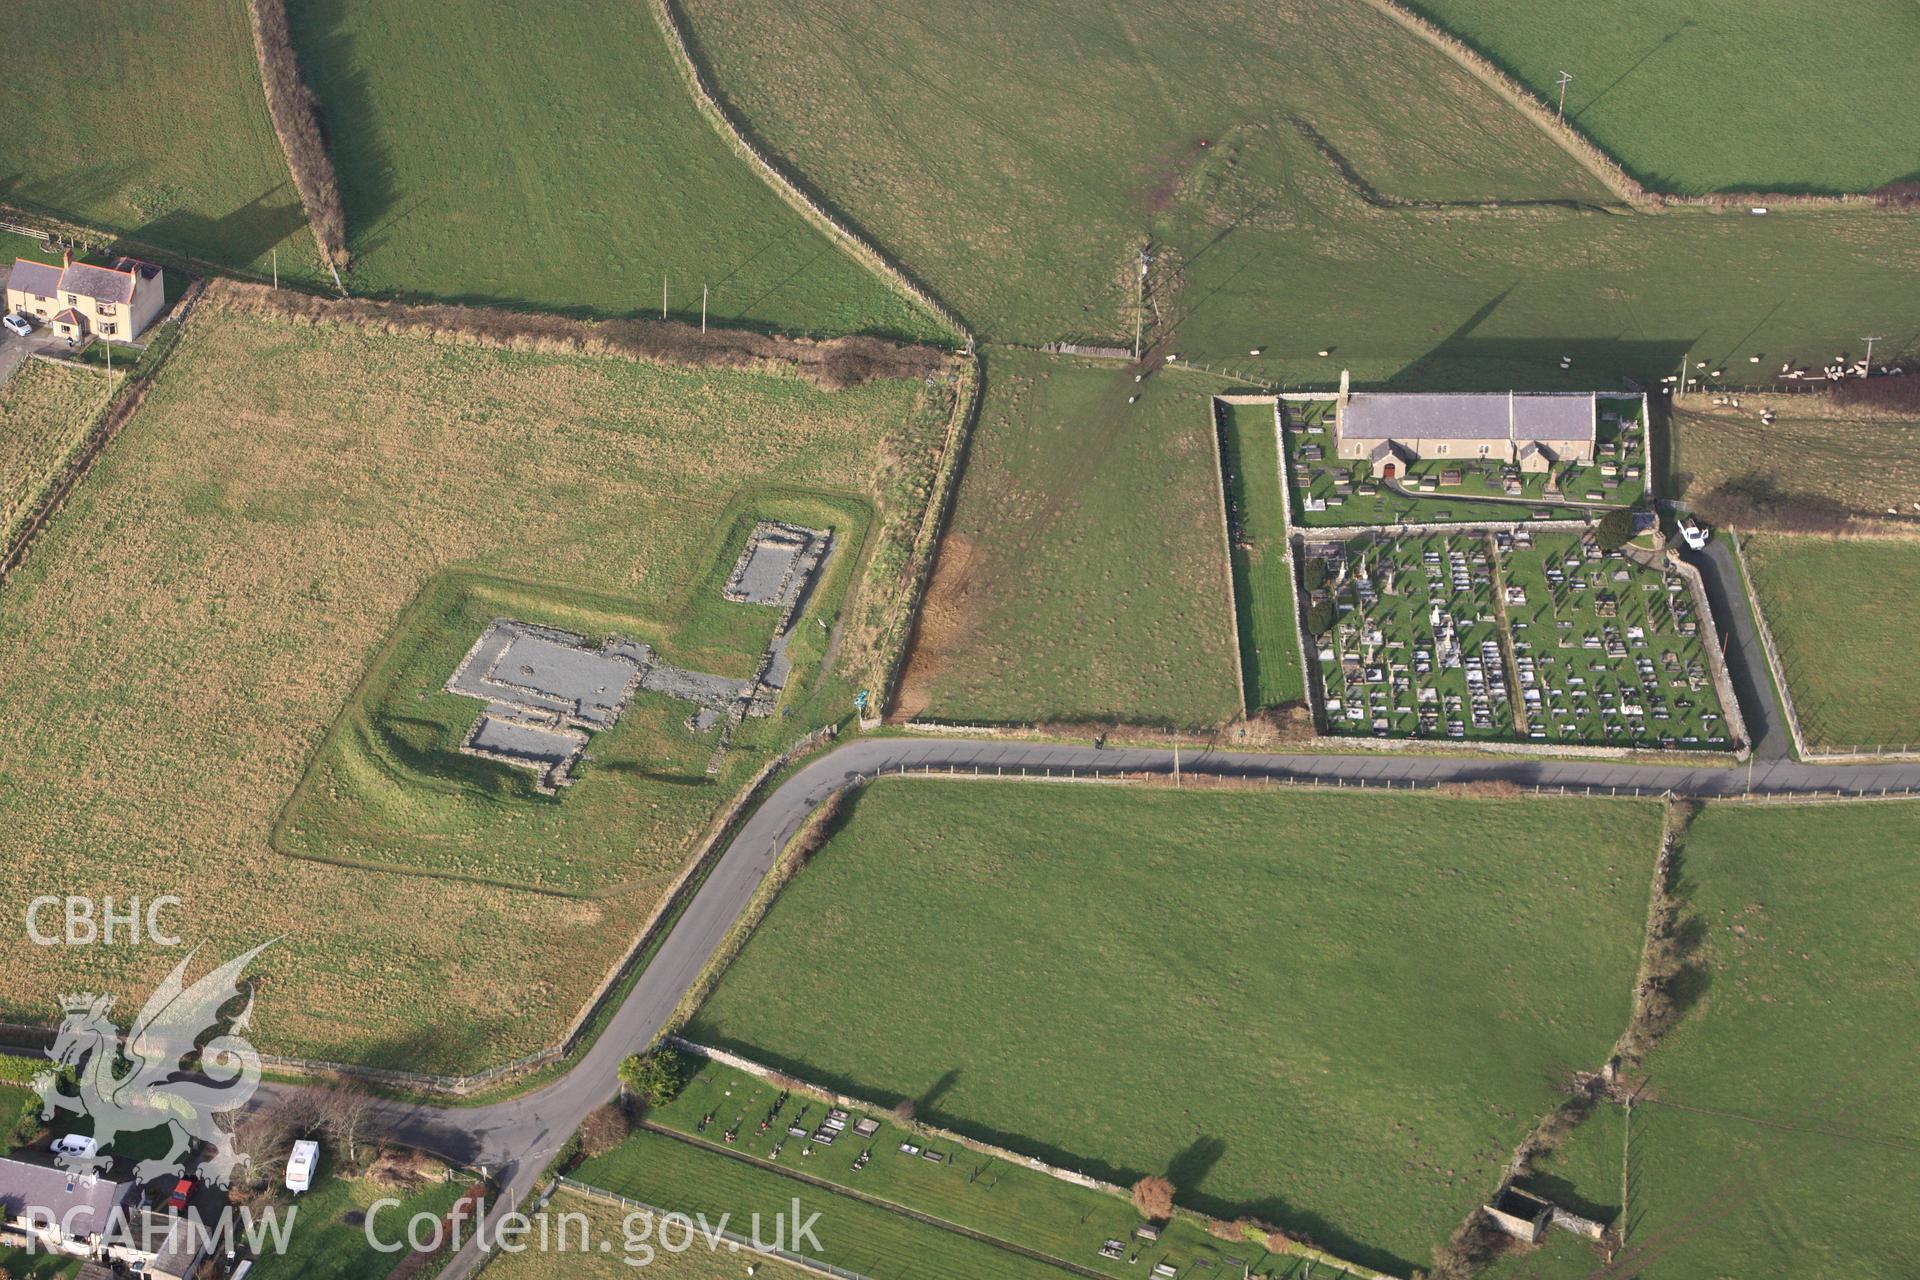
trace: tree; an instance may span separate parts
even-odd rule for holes
[[[684,1084],[686,1072],[681,1055],[669,1049],[660,1049],[650,1053],[629,1055],[621,1064],[619,1075],[622,1084],[647,1106],[660,1106],[672,1101],[677,1096]]]
[[[1132,1189],[1132,1201],[1143,1217],[1149,1220],[1163,1220],[1170,1217],[1173,1209],[1174,1188],[1170,1181],[1163,1177],[1149,1175],[1137,1180]]]
[[[1304,585],[1309,592],[1317,590],[1325,585],[1329,576],[1328,564],[1324,557],[1314,556],[1307,560],[1303,570]]]
[[[1629,509],[1616,509],[1607,513],[1596,526],[1594,536],[1596,545],[1604,552],[1616,551],[1625,546],[1633,537],[1633,512]]]
[[[916,1116],[916,1105],[911,1099],[903,1099],[893,1107],[892,1114],[897,1124],[903,1128],[911,1128],[914,1124]]]
[[[1317,636],[1326,634],[1332,627],[1335,619],[1335,607],[1331,599],[1324,597],[1313,602],[1308,608],[1306,621],[1309,632]]]
[[[372,1098],[360,1085],[342,1083],[315,1100],[314,1126],[324,1130],[333,1140],[346,1167],[357,1170],[362,1164],[362,1138],[371,1108]]]

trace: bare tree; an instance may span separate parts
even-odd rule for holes
[[[1150,1220],[1163,1220],[1172,1216],[1174,1188],[1170,1181],[1163,1177],[1149,1175],[1137,1180],[1132,1189],[1132,1201],[1142,1216]]]
[[[351,1082],[343,1082],[315,1098],[313,1127],[323,1130],[336,1145],[340,1157],[348,1168],[358,1169],[363,1164],[363,1148],[373,1099],[365,1089]]]

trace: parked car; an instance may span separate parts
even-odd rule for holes
[[[177,1182],[165,1205],[166,1211],[174,1213],[182,1213],[187,1207],[196,1185],[195,1180],[189,1177],[182,1177]]]
[[[1690,517],[1681,519],[1679,528],[1683,540],[1688,547],[1696,551],[1704,550],[1710,539],[1710,532],[1706,527],[1699,524]]]
[[[8,314],[0,322],[10,332],[21,337],[26,337],[31,335],[33,327],[30,321],[18,314]]]
[[[51,1150],[56,1154],[73,1157],[91,1159],[98,1154],[98,1145],[95,1139],[89,1136],[80,1134],[66,1134],[54,1140]]]
[[[286,1169],[285,1184],[288,1189],[297,1193],[310,1189],[312,1178],[319,1159],[319,1143],[312,1140],[300,1140],[293,1144]]]

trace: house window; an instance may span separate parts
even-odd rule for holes
[[[73,294],[67,295],[68,304],[71,306],[77,306],[79,299],[77,295]]]
[[[1489,447],[1483,444],[1479,446],[1479,454],[1483,456],[1487,455],[1489,451]]]
[[[1444,455],[1448,452],[1448,446],[1445,444],[1439,444],[1436,448],[1436,453]]]
[[[101,326],[101,331],[103,335],[110,336],[115,335],[117,331],[116,325],[112,323],[106,323]]]
[[[114,304],[100,303],[96,305],[96,314],[103,316],[113,316],[116,312],[116,308]]]

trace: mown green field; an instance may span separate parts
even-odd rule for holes
[[[632,1209],[563,1190],[541,1212],[531,1215],[532,1223],[525,1249],[497,1252],[488,1269],[491,1274],[511,1280],[608,1280],[640,1274],[652,1280],[740,1280],[750,1262],[771,1280],[801,1280],[808,1272],[770,1257],[750,1258],[723,1245],[715,1251],[698,1238],[685,1250],[661,1249],[657,1242],[657,1222],[632,1218]],[[677,1229],[670,1229],[670,1238],[676,1246],[682,1240]],[[613,1246],[604,1252],[597,1247],[603,1239]]]
[[[1036,343],[1082,335],[1131,340],[1140,241],[1157,246],[1155,332],[1167,349],[1279,380],[1331,385],[1343,364],[1363,383],[1444,387],[1612,387],[1623,372],[1649,385],[1691,350],[1707,361],[1812,359],[1856,344],[1866,314],[1910,348],[1920,301],[1906,283],[1920,264],[1911,213],[1627,214],[1535,126],[1434,49],[1367,6],[1315,0],[1278,9],[1244,2],[1212,7],[1205,22],[1169,0],[1106,11],[959,7],[906,11],[883,1],[787,4],[690,2],[691,21],[729,94],[756,128],[990,339]],[[1746,116],[1702,97],[1732,128],[1749,129]],[[1754,96],[1774,90],[1756,75]]]
[[[1221,405],[1221,440],[1240,654],[1248,713],[1305,699],[1305,677],[1301,667],[1294,584],[1285,556],[1287,500],[1280,471],[1278,427],[1272,405]]]
[[[1920,693],[1911,678],[1911,636],[1915,611],[1914,584],[1920,581],[1920,543],[1767,534],[1741,539],[1752,583],[1779,651],[1802,730],[1811,748],[1881,747],[1920,743]]]
[[[1920,175],[1920,87],[1912,73],[1910,51],[1920,39],[1920,12],[1899,0],[1848,0],[1825,6],[1743,4],[1736,0],[1710,0],[1678,10],[1653,0],[1609,0],[1556,12],[1549,21],[1527,0],[1414,0],[1413,7],[1465,39],[1554,105],[1561,71],[1572,74],[1564,104],[1568,119],[1654,189],[1694,194],[1716,191],[1863,191]]]
[[[920,1116],[1124,1184],[1145,1173],[1168,1173],[1183,1203],[1223,1217],[1260,1216],[1357,1262],[1406,1274],[1490,1191],[1520,1135],[1558,1100],[1563,1073],[1599,1063],[1625,1024],[1639,954],[1659,810],[1637,803],[1088,789],[1036,784],[881,782],[860,796],[834,837],[784,893],[686,1032],[883,1105],[912,1098]]]
[[[225,955],[285,934],[258,962],[257,1042],[276,1053],[459,1073],[551,1044],[638,929],[737,774],[706,781],[705,755],[685,745],[620,755],[611,744],[578,795],[526,806],[509,794],[447,795],[429,769],[382,769],[378,751],[325,754],[330,729],[359,727],[357,690],[386,688],[374,705],[391,731],[447,714],[427,693],[473,637],[401,626],[426,589],[454,574],[543,585],[532,607],[589,613],[599,597],[660,628],[678,656],[743,672],[771,627],[763,615],[737,626],[706,595],[756,501],[779,511],[873,513],[840,550],[847,589],[829,586],[814,607],[839,632],[832,675],[816,676],[833,632],[809,623],[795,641],[791,716],[755,722],[734,741],[747,773],[819,723],[852,715],[852,695],[881,664],[875,611],[901,591],[899,547],[917,531],[949,404],[944,390],[896,380],[828,393],[796,378],[665,368],[616,359],[538,355],[243,314],[217,290],[204,300],[145,402],[0,594],[0,895],[21,902],[43,893],[180,895],[185,936]],[[154,947],[33,948],[22,936],[5,947],[4,1020],[50,1021],[59,991],[109,988],[132,1000],[171,963]],[[400,875],[287,857],[273,849],[272,831],[311,767],[313,780],[289,817],[317,854],[366,857],[422,874]],[[398,684],[363,685],[397,633],[429,642]],[[622,890],[592,901],[501,886],[501,882],[569,891]],[[682,732],[659,708],[635,729]]]
[[[132,0],[87,15],[48,0],[28,0],[8,6],[7,71],[0,88],[0,201],[72,219],[172,251],[266,273],[276,248],[282,279],[316,279],[323,269],[268,115],[245,6],[223,0]]]
[[[411,1253],[404,1245],[410,1220],[417,1214],[446,1215],[470,1183],[457,1181],[428,1183],[418,1188],[390,1188],[367,1179],[328,1178],[292,1202],[293,1224],[284,1253],[262,1253],[252,1273],[270,1280],[280,1277],[303,1280],[383,1280]],[[376,1209],[372,1230],[381,1244],[402,1244],[396,1252],[376,1250],[362,1217],[378,1201],[389,1196],[401,1202]],[[283,1205],[278,1212],[286,1215],[291,1209]],[[421,1239],[427,1239],[426,1228],[421,1227]]]
[[[1122,366],[1100,367],[1028,353],[995,351],[987,358],[986,395],[896,708],[904,716],[998,722],[1118,720],[1185,727],[1212,726],[1238,716],[1232,610],[1229,602],[1208,398],[1221,384],[1205,377],[1169,377],[1138,384]]]
[[[431,8],[387,0],[334,0],[290,7],[303,68],[325,108],[344,197],[356,290],[486,304],[613,314],[660,314],[663,282],[669,314],[698,321],[704,284],[710,287],[708,314],[715,323],[804,332],[878,332],[938,337],[943,330],[784,203],[698,112],[647,4],[595,4],[564,19],[503,0],[467,0]]]
[[[1920,1193],[1920,1104],[1910,1019],[1920,939],[1909,905],[1920,883],[1910,852],[1919,809],[1910,803],[1802,808],[1710,807],[1692,826],[1684,847],[1681,880],[1703,940],[1694,1009],[1648,1060],[1642,1102],[1633,1109],[1626,1248],[1616,1265],[1652,1280],[1711,1275],[1807,1274],[1889,1279],[1910,1274],[1920,1235],[1908,1207]],[[1548,1177],[1582,1199],[1619,1206],[1623,1119],[1617,1112],[1577,1129],[1571,1147],[1544,1170]],[[1502,1276],[1591,1274],[1587,1271],[1511,1269]]]

